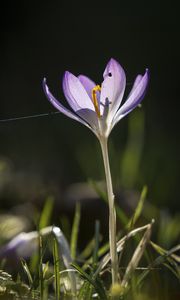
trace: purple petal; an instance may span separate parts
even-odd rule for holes
[[[66,71],[64,75],[63,82],[63,90],[66,98],[69,104],[75,112],[81,109],[89,109],[94,111],[94,106],[86,91],[84,87],[78,78],[71,73],[67,71]]]
[[[80,117],[86,121],[91,127],[92,128],[94,129],[94,133],[98,130],[99,126],[98,124],[98,120],[96,112],[88,109],[80,109],[82,110],[78,110],[77,113]]]
[[[96,85],[96,83],[95,83],[90,79],[86,76],[82,75],[79,75],[78,78],[84,87],[86,91],[90,98],[91,100],[92,98],[92,91],[93,89]]]
[[[115,116],[114,121],[114,125],[122,118],[134,109],[142,100],[145,94],[146,89],[148,84],[149,78],[149,72],[147,68],[144,76],[138,75],[134,83],[133,87],[126,101],[118,111]]]
[[[132,88],[128,96],[129,99],[130,96],[134,91],[137,86],[140,82],[143,76],[141,75],[137,75],[136,79],[135,80]]]
[[[126,83],[126,78],[125,73],[123,69],[117,61],[113,59],[110,59],[103,74],[104,80],[102,84],[101,94],[100,101],[104,106],[107,102],[107,99],[110,104],[109,108],[109,112],[110,112],[112,117],[113,117],[120,105],[123,97]]]
[[[89,125],[76,115],[67,109],[53,96],[49,90],[49,89],[46,83],[46,79],[44,77],[43,84],[43,88],[46,95],[48,99],[55,108],[65,115],[77,121],[78,121],[86,126],[90,127],[89,126]]]

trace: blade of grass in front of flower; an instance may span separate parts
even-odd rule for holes
[[[31,257],[30,256],[29,268],[31,271],[31,272],[35,274],[37,270],[37,266],[39,261],[39,253],[33,253]]]
[[[107,296],[104,288],[101,287],[103,286],[99,284],[98,285],[96,281],[92,279],[92,277],[83,270],[78,265],[74,263],[72,263],[73,268],[77,270],[81,277],[88,281],[95,289],[96,291],[99,295],[100,299],[105,300],[107,299]]]
[[[60,257],[62,257],[63,262],[65,266],[68,271],[69,278],[71,283],[71,289],[73,294],[76,295],[76,278],[74,272],[72,272],[72,268],[71,266],[72,260],[69,245],[64,235],[59,227],[52,227],[51,229],[58,243],[58,245],[60,253]]]
[[[45,227],[49,225],[50,223],[50,221],[51,217],[54,204],[54,200],[53,197],[49,196],[46,201],[43,208],[40,218],[39,225],[39,230],[40,230]]]
[[[59,252],[58,245],[56,240],[54,237],[53,246],[53,252],[54,268],[55,284],[55,296],[56,300],[60,300],[60,269]]]
[[[33,285],[33,281],[31,273],[28,266],[26,262],[22,257],[21,259],[21,263],[24,271],[27,276],[29,282],[29,286],[32,287]]]
[[[140,198],[138,202],[138,204],[132,217],[129,221],[127,225],[127,229],[133,229],[135,224],[139,218],[142,212],[144,205],[145,200],[147,195],[147,190],[148,192],[147,186],[144,186],[141,193]]]
[[[80,210],[80,204],[78,203],[77,202],[76,207],[75,214],[73,224],[71,236],[71,244],[70,242],[71,255],[73,262],[76,258],[77,244],[79,229],[80,219],[81,215]]]
[[[47,262],[46,263],[43,268],[43,277],[45,280],[46,276],[47,272],[48,274],[49,266],[49,261]]]
[[[139,262],[143,255],[147,244],[149,242],[152,228],[152,223],[151,223],[146,230],[134,253],[128,265],[125,273],[123,277],[123,279],[121,285],[126,288],[128,284],[130,279],[131,279],[132,275],[134,272],[139,263]]]

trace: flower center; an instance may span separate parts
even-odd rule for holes
[[[100,85],[96,85],[92,90],[92,99],[94,106],[96,112],[98,117],[100,118],[101,117],[98,103],[97,95],[97,91],[101,91],[101,89]]]

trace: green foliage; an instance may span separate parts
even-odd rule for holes
[[[76,207],[74,219],[72,230],[71,237],[71,241],[70,245],[71,253],[72,260],[75,260],[76,256],[77,244],[79,229],[80,219],[80,204],[78,203],[77,202]]]
[[[127,188],[132,188],[135,184],[138,177],[138,172],[141,159],[142,149],[143,149],[144,129],[144,115],[142,111],[137,110],[133,112],[133,114],[129,117],[128,122],[128,139],[125,151],[124,151],[121,163],[120,174],[121,185],[122,185]]]
[[[54,204],[54,200],[53,197],[49,196],[46,201],[43,208],[40,218],[39,225],[39,230],[40,230],[45,227],[49,225],[50,223],[50,221],[53,209]]]
[[[70,248],[64,234],[59,227],[51,226],[46,227],[49,222],[52,211],[52,203],[50,200],[46,201],[40,220],[39,243],[39,251],[33,255],[29,262],[21,258],[21,264],[23,272],[20,272],[15,281],[11,275],[4,271],[0,271],[0,299],[6,300],[10,299],[17,300],[24,299],[51,300],[67,299],[80,300],[89,299],[137,300],[151,300],[152,296],[148,296],[148,287],[149,282],[158,291],[158,284],[156,278],[161,271],[165,269],[178,281],[180,280],[180,273],[179,268],[180,258],[178,254],[180,250],[180,245],[176,246],[168,250],[157,243],[151,241],[152,223],[137,228],[136,224],[140,222],[142,213],[146,213],[146,206],[145,201],[147,194],[147,187],[145,186],[142,190],[137,206],[130,220],[124,214],[122,210],[117,207],[117,211],[118,219],[123,226],[123,230],[118,234],[119,238],[117,242],[117,250],[119,258],[119,269],[121,277],[119,283],[113,286],[110,283],[110,265],[109,242],[103,242],[100,232],[100,222],[96,221],[94,235],[82,252],[78,255],[78,243],[81,213],[79,204],[77,204],[74,216],[74,220],[71,233],[71,246]],[[169,232],[174,230],[172,239],[168,238],[170,243],[176,240],[179,232],[177,228],[178,218],[176,218],[169,223],[166,223]],[[107,202],[106,196],[99,185],[91,182],[98,193]],[[46,258],[46,253],[51,250],[53,261]],[[171,300],[167,294],[165,299],[165,291],[162,291],[162,299]],[[153,299],[160,300],[158,292],[153,297]],[[147,249],[151,253],[147,260]],[[168,219],[160,220],[160,224]],[[161,282],[161,275],[157,279]],[[167,237],[171,233],[165,233]],[[121,235],[125,232],[124,236]],[[34,263],[32,268],[33,259]]]
[[[138,204],[132,217],[129,221],[127,225],[127,229],[133,229],[135,224],[141,215],[144,205],[144,202],[146,198],[148,189],[147,190],[147,186],[144,186],[142,190]]]
[[[53,252],[54,268],[55,284],[55,296],[56,300],[60,300],[60,268],[59,253],[57,240],[54,237]]]

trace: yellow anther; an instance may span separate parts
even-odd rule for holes
[[[100,118],[100,112],[98,103],[97,94],[96,95],[97,91],[101,91],[101,89],[100,85],[96,85],[92,90],[92,99],[95,109],[96,112],[99,118]]]

